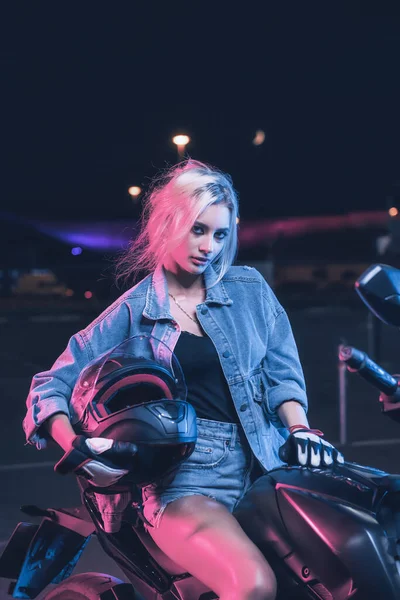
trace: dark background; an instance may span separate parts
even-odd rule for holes
[[[240,194],[242,219],[340,213],[348,211],[385,209],[385,197],[400,178],[399,165],[399,71],[400,15],[398,7],[388,7],[383,3],[341,2],[329,3],[305,2],[259,3],[234,7],[229,3],[120,3],[116,4],[23,2],[2,4],[0,47],[2,102],[1,146],[4,152],[2,183],[3,208],[21,215],[87,220],[138,217],[141,205],[133,205],[127,193],[128,185],[145,185],[154,174],[177,159],[171,136],[182,131],[192,136],[187,151],[194,158],[210,162],[230,173]],[[257,129],[265,130],[266,142],[258,147],[251,143]]]

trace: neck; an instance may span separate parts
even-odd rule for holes
[[[167,269],[164,265],[164,271],[165,273],[169,291],[172,295],[179,294],[191,295],[193,296],[205,290],[204,280],[202,275],[195,275],[179,270],[173,270]]]

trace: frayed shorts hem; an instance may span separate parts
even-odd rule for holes
[[[192,496],[201,496],[209,498],[218,501],[213,495],[202,494],[201,492],[193,492],[191,493],[183,493],[162,503],[161,506],[154,511],[151,517],[151,522],[144,514],[142,511],[142,516],[144,517],[143,524],[145,531],[149,532],[150,528],[154,528],[156,529],[159,527],[161,519],[168,505],[177,500],[185,497]]]
[[[197,419],[197,440],[193,452],[177,470],[158,482],[142,488],[142,515],[144,524],[147,524],[147,532],[151,528],[158,528],[162,517],[168,504],[173,501],[186,496],[201,496],[212,499],[223,505],[232,513],[236,505],[248,488],[251,482],[251,473],[254,461],[250,447],[239,425],[235,424],[202,419]]]

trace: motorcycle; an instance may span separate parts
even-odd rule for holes
[[[329,468],[313,468],[285,466],[273,470],[257,479],[234,511],[234,515],[246,533],[262,552],[277,574],[279,599],[347,600],[400,599],[400,475],[393,475],[378,469],[349,462]],[[127,600],[137,598],[148,600],[211,600],[218,597],[190,574],[185,572],[158,548],[144,527],[140,514],[140,492],[125,512],[120,532],[104,533],[92,489],[83,479],[77,477],[83,505],[75,508],[40,508],[29,504],[20,508],[27,515],[41,518],[40,523],[20,522],[11,536],[0,558],[0,577],[10,580],[8,594],[14,598],[35,599],[40,593],[43,600]],[[400,271],[386,265],[373,265],[355,282],[356,291],[372,312],[386,323],[400,326]],[[400,378],[387,373],[364,353],[354,348],[342,346],[339,357],[351,371],[356,371],[382,392],[380,399],[383,413],[400,422]],[[103,573],[71,574],[91,536],[96,536],[105,553],[110,556],[125,574],[128,582]]]

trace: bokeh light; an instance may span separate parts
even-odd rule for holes
[[[395,207],[391,207],[388,212],[390,213],[388,214],[392,217],[398,216],[399,212],[397,208]]]
[[[253,139],[252,143],[257,146],[262,144],[265,140],[265,132],[262,130],[257,130]]]
[[[82,248],[78,246],[77,247],[73,247],[71,250],[71,254],[75,256],[82,254]]]
[[[91,299],[93,296],[92,292],[88,290],[89,291],[85,291],[84,296],[87,299]]]
[[[177,134],[179,135],[175,135],[172,139],[173,143],[177,145],[178,146],[186,146],[190,141],[190,137],[184,134]]]
[[[128,188],[128,192],[131,196],[136,198],[137,197],[141,194],[142,191],[140,187],[138,186],[132,186]]]

